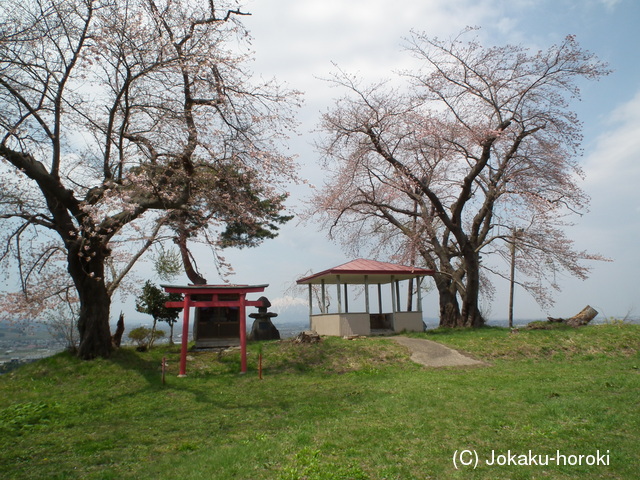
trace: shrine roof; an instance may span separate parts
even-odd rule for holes
[[[263,292],[270,284],[249,285],[239,284],[207,285],[160,285],[167,293],[200,294],[229,293],[244,293]]]
[[[351,284],[364,284],[366,282],[372,284],[380,284],[389,283],[395,280],[404,280],[424,276],[432,276],[435,272],[432,270],[419,267],[402,265],[365,259],[357,259],[346,263],[297,280],[297,284],[318,284],[324,282],[330,284],[340,283]]]

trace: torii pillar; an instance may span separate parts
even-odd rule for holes
[[[169,308],[183,308],[183,320],[179,377],[186,377],[186,361],[188,346],[189,322],[189,307],[237,307],[239,311],[239,333],[241,353],[241,373],[245,374],[247,369],[246,348],[246,306],[262,307],[264,302],[246,300],[246,293],[263,292],[268,284],[262,285],[190,285],[184,286],[160,285],[168,293],[181,293],[184,297],[181,302],[166,302],[165,306]],[[224,295],[235,294],[239,298],[232,300],[219,300],[220,294]],[[211,300],[192,300],[193,295],[206,295],[211,296]]]

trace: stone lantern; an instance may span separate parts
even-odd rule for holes
[[[266,311],[272,305],[266,297],[263,296],[258,299],[258,302],[262,302],[262,306],[258,306],[258,313],[249,314],[249,317],[253,318],[254,320],[249,337],[250,340],[279,340],[280,336],[279,332],[270,319],[279,315],[276,313]]]

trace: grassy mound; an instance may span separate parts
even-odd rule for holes
[[[521,479],[538,478],[634,478],[639,470],[640,418],[638,414],[640,325],[616,324],[569,329],[510,332],[506,329],[454,330],[418,334],[468,352],[492,365],[488,367],[426,369],[409,361],[404,348],[386,339],[326,339],[317,345],[298,345],[285,341],[249,345],[249,373],[239,376],[239,352],[194,352],[189,355],[187,378],[177,378],[179,347],[161,347],[145,353],[123,348],[109,360],[81,361],[64,353],[22,367],[0,377],[0,479],[277,479],[281,480],[475,478]],[[527,453],[540,454],[591,455],[608,451],[608,465],[487,465],[492,454]],[[474,451],[480,459],[477,467],[454,466],[454,453],[463,450]],[[166,384],[161,384],[161,358],[169,360]],[[263,381],[257,378],[258,351],[263,351]]]

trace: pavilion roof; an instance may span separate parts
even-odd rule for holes
[[[365,275],[368,284],[381,284],[390,283],[395,280],[404,280],[424,276],[432,276],[435,272],[433,270],[412,266],[407,266],[384,262],[366,259],[357,259],[346,263],[297,280],[297,284],[319,284],[323,281],[328,284],[342,283],[343,284],[365,284]]]

